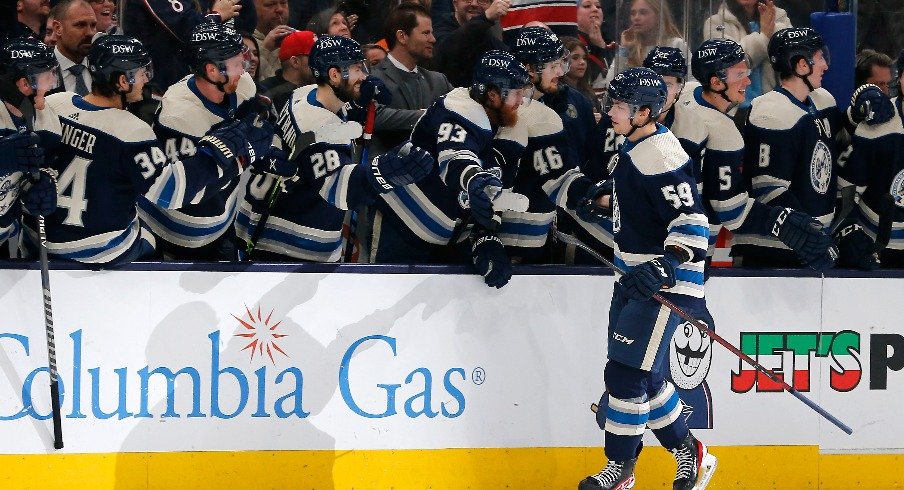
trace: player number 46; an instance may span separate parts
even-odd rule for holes
[[[683,206],[692,206],[694,203],[694,198],[690,184],[683,182],[676,185],[666,185],[661,188],[662,193],[666,200],[668,200],[673,207],[677,209]]]

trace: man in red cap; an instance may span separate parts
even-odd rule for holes
[[[275,109],[279,112],[288,100],[293,90],[299,87],[315,83],[309,64],[309,55],[312,47],[317,38],[313,31],[297,31],[290,34],[283,39],[279,52],[279,58],[281,62],[281,68],[277,70],[275,75],[262,81],[260,85],[261,89],[272,101]]]

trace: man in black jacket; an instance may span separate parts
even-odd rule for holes
[[[459,87],[471,85],[473,67],[485,52],[495,49],[508,51],[508,47],[492,31],[498,20],[507,13],[510,6],[509,0],[453,0],[454,14],[437,20],[434,32],[436,39],[436,54],[434,68],[446,75],[453,86]]]

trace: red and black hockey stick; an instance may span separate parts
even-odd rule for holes
[[[375,124],[376,102],[371,100],[368,105],[362,137],[363,139],[359,165],[369,165],[369,151]],[[342,256],[345,262],[350,262],[354,253],[354,241],[356,240],[357,222],[360,217],[355,216],[356,210],[348,210],[344,225],[348,225],[348,232]]]
[[[836,426],[849,435],[853,433],[852,429],[787,383],[780,377],[744,353],[729,342],[718,335],[706,325],[670,301],[659,294],[654,294],[652,298],[694,326],[702,333],[708,336],[745,362],[769,378]],[[605,265],[611,268],[619,277],[625,273],[613,263],[587,245],[571,236],[556,230],[555,234],[556,239],[564,243],[573,245],[583,250]]]

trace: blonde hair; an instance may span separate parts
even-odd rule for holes
[[[628,48],[629,52],[626,66],[633,67],[641,66],[646,56],[646,48],[650,47],[667,45],[669,40],[675,38],[682,38],[681,34],[677,27],[667,2],[660,0],[633,0],[630,5],[633,7],[638,1],[642,1],[648,5],[654,12],[661,28],[656,30],[657,35],[655,39],[637,39],[632,32]]]

